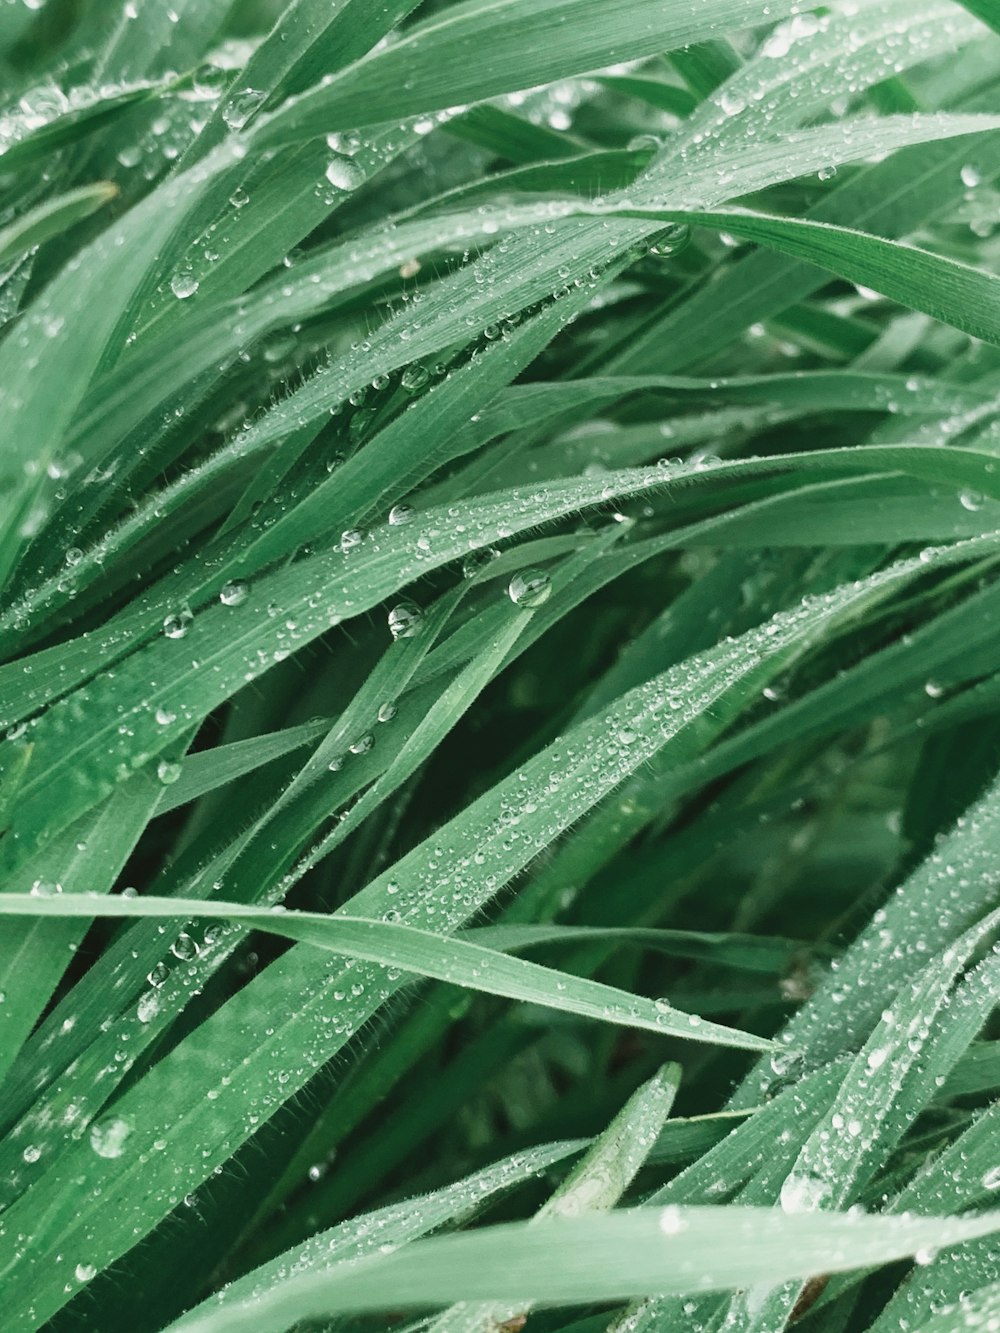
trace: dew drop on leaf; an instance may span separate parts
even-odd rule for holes
[[[189,298],[198,291],[199,283],[190,270],[182,270],[177,272],[171,277],[170,286],[174,296],[181,300]]]
[[[407,393],[417,393],[429,383],[430,373],[422,366],[418,364],[409,365],[403,372],[400,381],[401,386]]]
[[[257,109],[261,106],[265,98],[264,92],[248,88],[236,93],[223,110],[223,118],[228,127],[234,131],[243,128]]]
[[[188,632],[193,619],[193,614],[189,609],[185,608],[178,612],[167,616],[163,622],[163,631],[166,637],[173,639],[183,638]]]
[[[671,258],[678,254],[689,244],[691,237],[690,227],[687,223],[677,222],[669,225],[655,236],[649,246],[648,253],[658,258]]]
[[[364,174],[359,165],[346,156],[334,155],[328,164],[324,173],[327,181],[336,188],[346,191],[355,189],[364,182]]]
[[[230,581],[225,584],[220,591],[219,598],[222,604],[231,607],[240,605],[246,601],[249,595],[249,589],[247,583],[240,581]]]
[[[529,569],[513,576],[508,586],[508,594],[513,604],[526,609],[532,609],[542,606],[551,596],[551,578],[545,571]]]
[[[412,637],[418,633],[423,619],[423,612],[413,602],[404,602],[395,606],[389,611],[387,619],[389,630],[394,640]]]
[[[89,1137],[90,1146],[97,1155],[110,1159],[122,1157],[126,1141],[131,1132],[131,1124],[121,1116],[110,1116],[94,1122],[91,1127]]]
[[[171,952],[176,957],[182,960],[191,960],[199,954],[199,948],[193,937],[183,930],[171,946]]]

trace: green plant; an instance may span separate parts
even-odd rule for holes
[[[871,0],[810,10],[783,0],[345,0],[8,3],[0,6],[4,107],[0,120],[0,725],[0,1261],[5,1333],[404,1328],[589,1330],[952,1330],[1000,1318],[997,998],[1000,535],[1000,289],[998,251],[1000,8],[990,0]]]

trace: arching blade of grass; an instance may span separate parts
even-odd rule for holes
[[[704,221],[732,229],[736,234],[773,247],[795,257],[827,267],[856,283],[876,283],[883,294],[915,309],[919,309],[987,341],[997,342],[998,334],[994,314],[995,304],[993,275],[913,246],[802,219],[778,219],[732,211],[704,216]]]
[[[39,205],[13,223],[0,230],[0,265],[7,265],[34,247],[43,243],[101,207],[115,197],[118,188],[109,182],[100,182],[94,185],[82,187]]]
[[[351,958],[372,962],[393,971],[405,971],[525,1002],[543,1004],[591,1018],[630,1025],[665,1034],[718,1042],[752,1050],[770,1049],[772,1043],[751,1034],[737,1033],[672,1010],[668,1003],[624,995],[597,983],[560,973],[458,938],[446,939],[393,922],[294,913],[218,901],[144,898],[95,899],[80,893],[48,899],[29,894],[0,895],[0,915],[75,917],[157,917],[192,919],[202,917],[254,923],[255,927]]]
[[[719,31],[775,18],[792,8],[791,4],[768,5],[766,14],[759,0],[708,0],[696,9],[664,9],[644,0],[628,0],[619,7],[614,33],[609,32],[604,16],[592,0],[470,0],[419,26],[392,48],[374,54],[288,105],[262,133],[264,144],[377,122],[401,116],[451,107],[686,45]]]
[[[617,349],[613,363],[619,371],[681,369],[718,352],[749,326],[788,308],[824,284],[824,275],[816,268],[776,253],[751,253],[718,274],[717,284],[691,284],[680,303],[651,319],[638,337]],[[909,235],[957,204],[964,192],[961,170],[971,171],[985,181],[1000,173],[1000,153],[986,136],[974,142],[941,143],[905,150],[845,181],[805,214],[818,221],[901,236]],[[972,103],[969,109],[992,110],[989,95]]]
[[[877,1256],[882,1262],[992,1233],[1000,1224],[994,1213],[975,1218],[884,1218],[821,1214],[793,1218],[762,1209],[672,1207],[628,1210],[601,1217],[554,1221],[536,1226],[520,1224],[415,1244],[397,1256],[370,1262],[352,1273],[316,1275],[289,1281],[273,1294],[240,1311],[210,1314],[182,1326],[186,1333],[220,1333],[253,1328],[252,1318],[270,1319],[272,1307],[283,1323],[264,1325],[271,1328],[288,1327],[298,1319],[350,1310],[381,1310],[405,1300],[413,1307],[441,1304],[449,1293],[468,1299],[488,1299],[504,1291],[512,1269],[523,1283],[526,1299],[557,1304],[605,1300],[666,1288],[681,1293],[700,1289],[757,1285],[769,1275],[843,1271]]]
[[[386,1245],[399,1246],[451,1222],[464,1220],[499,1192],[515,1188],[544,1169],[580,1152],[586,1142],[545,1145],[496,1163],[470,1177],[416,1201],[409,1199],[333,1228],[228,1286],[223,1294],[186,1315],[173,1326],[176,1333],[199,1320],[247,1300],[256,1300],[260,1294],[281,1282],[290,1267],[299,1272],[324,1269],[335,1263],[360,1259]]]
[[[666,1066],[639,1089],[533,1219],[537,1223],[549,1218],[572,1218],[586,1213],[606,1211],[616,1204],[645,1160],[668,1114],[677,1090],[680,1072],[678,1066]],[[525,1315],[528,1311],[517,1301],[497,1305],[457,1304],[437,1318],[430,1326],[432,1333],[474,1333]]]
[[[192,157],[214,147],[229,131],[231,121],[249,123],[267,107],[276,105],[364,55],[415,8],[414,0],[344,0],[332,7],[317,0],[293,0],[278,16],[274,26],[248,60],[246,67],[226,92],[196,141]]]
[[[130,108],[170,91],[170,84],[131,82],[109,87],[99,96],[76,108],[60,108],[60,112],[38,125],[36,116],[24,114],[19,124],[16,116],[12,125],[9,119],[5,127],[7,140],[0,155],[4,169],[25,170],[43,161],[55,151],[74,145],[88,135],[105,127]],[[24,98],[30,105],[30,93]],[[9,140],[13,130],[13,141]]]
[[[887,62],[899,73],[938,54],[956,50],[983,33],[981,27],[949,4],[909,6],[899,0],[890,3],[848,14],[827,14],[798,34],[778,32],[696,108],[677,135],[667,145],[656,167],[666,175],[686,153],[702,151],[706,145],[714,158],[730,147],[744,151],[753,140],[789,134],[840,94],[846,76],[855,92],[884,79]],[[790,61],[777,60],[773,53],[787,43],[795,58]]]
[[[109,892],[158,805],[161,787],[152,774],[140,773],[111,796],[107,803],[69,828],[64,835],[26,868],[26,878],[40,893],[58,889],[90,893]],[[0,1077],[4,1077],[22,1045],[44,1009],[81,940],[86,927],[68,922],[57,928],[39,931],[36,922],[9,922],[0,942],[0,988],[6,999],[0,1010]]]

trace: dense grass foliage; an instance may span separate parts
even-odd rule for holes
[[[0,11],[0,1281],[3,1333],[281,1333],[285,1330],[578,1333],[941,1333],[1000,1325],[1000,722],[1000,4],[984,0],[457,0],[1,0]]]

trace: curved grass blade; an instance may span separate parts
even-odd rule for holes
[[[617,10],[614,34],[610,33],[600,6],[592,0],[469,0],[418,26],[398,42],[356,63],[320,87],[295,98],[268,122],[261,122],[258,132],[262,145],[363,125],[476,101],[689,44],[717,33],[775,18],[794,7],[785,0],[765,6],[758,0],[706,0],[695,9],[665,9],[646,0],[624,0]]]
[[[334,1264],[363,1258],[387,1245],[400,1246],[447,1224],[465,1219],[500,1192],[512,1189],[546,1169],[581,1151],[586,1145],[584,1141],[539,1146],[496,1163],[433,1194],[392,1204],[317,1234],[308,1241],[233,1282],[170,1326],[173,1333],[178,1333],[205,1318],[244,1302],[255,1302],[284,1279],[287,1271],[306,1272],[326,1269]]]
[[[549,1218],[571,1218],[587,1213],[606,1211],[616,1204],[644,1162],[668,1115],[679,1085],[680,1067],[665,1066],[650,1080],[639,1088],[626,1105],[533,1219],[535,1224]],[[489,1330],[527,1314],[525,1304],[515,1301],[501,1304],[477,1306],[460,1302],[431,1323],[429,1333],[474,1333],[478,1330]]]
[[[12,223],[0,230],[0,266],[16,260],[28,251],[50,239],[97,210],[116,196],[117,188],[112,182],[100,182],[65,193],[39,205]]]
[[[646,1292],[690,1292],[757,1285],[778,1275],[803,1277],[907,1257],[922,1249],[958,1244],[994,1232],[1000,1225],[996,1213],[973,1218],[891,1218],[820,1214],[791,1218],[773,1210],[756,1208],[671,1208],[633,1209],[600,1216],[497,1227],[413,1244],[402,1252],[339,1274],[335,1272],[291,1280],[251,1305],[183,1325],[185,1333],[228,1333],[253,1329],[258,1317],[271,1329],[287,1328],[297,1320],[340,1312],[435,1305],[454,1297],[475,1300],[503,1299],[512,1270],[532,1303],[571,1304],[618,1299]]]
[[[453,937],[449,939],[393,922],[291,911],[218,901],[119,897],[95,899],[88,894],[76,893],[49,898],[28,894],[0,894],[0,914],[48,917],[204,918],[253,923],[255,928],[345,956],[509,998],[668,1035],[732,1045],[741,1049],[769,1050],[772,1044],[764,1038],[734,1031],[673,1010],[667,1003],[624,994],[600,983],[562,973]]]

